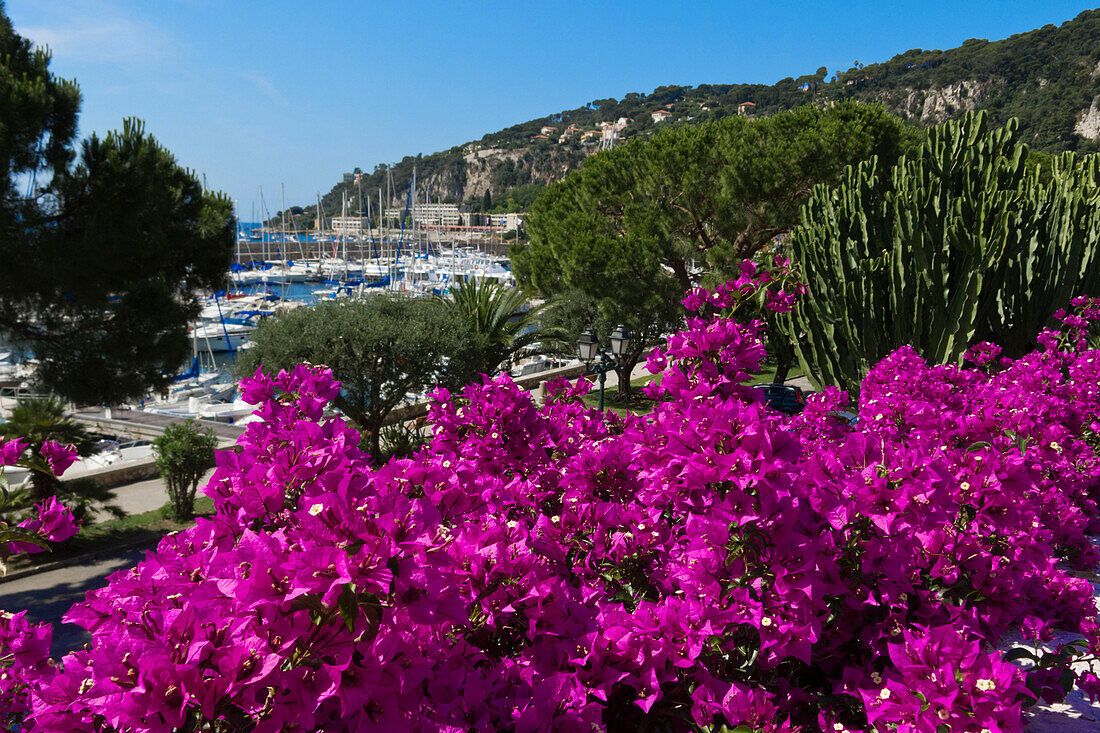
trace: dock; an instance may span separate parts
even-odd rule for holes
[[[168,425],[187,422],[187,418],[156,414],[136,410],[122,409],[87,408],[71,413],[74,419],[88,428],[100,433],[114,435],[136,440],[153,440],[162,435]],[[236,439],[245,432],[245,426],[198,419],[194,421],[202,427],[212,429],[218,439],[219,447],[235,443]]]

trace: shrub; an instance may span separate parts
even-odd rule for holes
[[[213,466],[217,439],[211,428],[201,429],[195,420],[189,420],[183,423],[169,424],[164,433],[153,441],[153,451],[160,474],[165,483],[171,506],[171,518],[178,520],[192,519],[194,512],[194,503],[198,484],[207,470]]]

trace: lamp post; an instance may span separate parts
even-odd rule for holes
[[[615,357],[619,357],[628,349],[631,337],[626,327],[620,324],[610,335],[611,353],[601,348],[599,341],[593,330],[589,329],[582,333],[578,340],[578,352],[580,359],[584,361],[590,373],[598,375],[599,391],[599,409],[604,410],[604,392],[607,372],[617,368],[619,364]]]

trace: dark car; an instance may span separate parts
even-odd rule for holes
[[[828,413],[839,422],[850,427],[854,427],[859,423],[859,418],[857,414],[850,411],[842,410],[838,410]]]
[[[802,412],[806,404],[805,396],[801,388],[792,385],[771,383],[754,385],[754,388],[763,392],[766,406],[789,415],[794,415]]]

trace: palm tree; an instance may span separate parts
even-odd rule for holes
[[[82,457],[92,454],[95,441],[82,426],[66,414],[65,405],[58,398],[49,397],[22,400],[14,407],[8,420],[0,425],[0,436],[10,439],[23,438],[37,455],[45,442],[52,441],[63,444],[72,444]],[[43,501],[56,494],[58,483],[57,478],[39,471],[31,471],[34,502]]]
[[[451,382],[455,384],[468,382],[479,374],[493,375],[509,367],[512,360],[519,353],[550,353],[562,347],[565,337],[561,328],[543,327],[538,318],[546,308],[545,304],[526,309],[528,298],[519,290],[495,281],[471,278],[458,283],[447,296],[435,296],[469,332],[470,343],[463,353],[453,358],[450,370]]]

